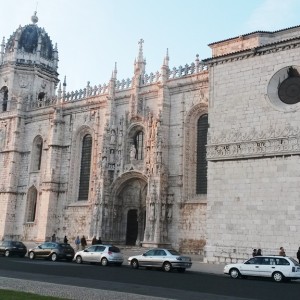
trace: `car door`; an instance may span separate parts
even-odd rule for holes
[[[150,250],[144,253],[139,260],[139,265],[142,266],[153,266],[153,262],[155,250],[153,249],[151,250]]]
[[[51,242],[47,242],[41,245],[41,247],[40,256],[45,257],[45,258],[49,256],[53,247]]]
[[[97,253],[96,250],[96,246],[91,246],[89,247],[83,251],[82,256],[83,260],[89,262],[96,262]]]
[[[154,267],[162,267],[163,264],[166,258],[166,252],[164,250],[160,249],[154,251],[153,264]]]
[[[95,254],[94,258],[96,262],[101,262],[102,257],[104,252],[106,248],[105,246],[96,246]]]
[[[262,261],[261,257],[254,257],[250,259],[243,264],[242,263],[240,271],[242,275],[253,276],[260,276],[261,268],[261,261]]]

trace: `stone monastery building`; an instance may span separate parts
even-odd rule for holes
[[[45,31],[37,25],[38,17],[34,14],[31,24],[18,28],[7,41],[3,39],[0,51],[0,239],[9,238],[38,241],[48,240],[54,232],[60,239],[66,234],[70,240],[80,235],[101,237],[103,241],[121,245],[170,246],[183,252],[203,254],[207,262],[235,261],[249,257],[253,248],[262,248],[265,253],[277,253],[281,245],[293,256],[299,246],[300,212],[300,26],[272,32],[258,31],[210,44],[212,57],[201,61],[197,55],[193,64],[170,68],[167,52],[159,72],[146,74],[142,39],[140,42],[132,79],[118,81],[116,67],[107,85],[90,86],[88,81],[86,88],[71,92],[67,91],[66,80],[61,84],[58,78],[58,51]]]

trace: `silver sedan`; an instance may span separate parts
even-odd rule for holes
[[[187,268],[191,268],[192,264],[191,257],[187,256],[183,256],[179,254],[176,250],[170,249],[159,248],[155,248],[147,251],[141,255],[134,256],[128,257],[128,263],[132,268],[137,269],[140,267],[153,268],[160,268],[167,272],[172,271],[170,270],[175,269],[182,274]]]

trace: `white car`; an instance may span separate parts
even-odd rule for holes
[[[183,256],[173,249],[168,249],[157,248],[146,251],[143,255],[132,256],[128,258],[128,263],[132,268],[137,269],[140,267],[153,268],[160,268],[167,272],[172,271],[170,270],[175,269],[182,274],[187,268],[191,268],[192,264],[191,257],[187,256]]]
[[[243,263],[229,264],[224,267],[224,273],[229,275],[233,278],[237,278],[251,276],[264,277],[268,277],[273,278],[274,281],[279,282],[286,280],[291,280],[300,279],[300,266],[298,262],[294,259],[290,257],[274,256],[257,256],[252,258],[248,260]]]
[[[85,262],[95,263],[99,263],[103,266],[107,266],[109,264],[113,264],[121,266],[123,262],[123,255],[118,247],[111,245],[104,245],[100,244],[98,245],[93,245],[89,247],[84,250],[80,251],[75,254],[74,259],[78,264]]]

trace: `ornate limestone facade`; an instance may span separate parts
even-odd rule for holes
[[[143,49],[144,40],[140,40],[132,78],[118,81],[116,64],[108,84],[93,86],[88,82],[84,88],[71,92],[67,90],[67,80],[58,83],[58,51],[45,31],[38,26],[36,14],[32,24],[17,28],[6,43],[3,38],[0,55],[0,177],[0,239],[9,238],[39,241],[48,240],[53,233],[62,238],[66,234],[71,240],[78,235],[101,237],[103,241],[118,244],[153,246],[171,246],[183,252],[203,254],[208,262],[238,261],[248,257],[254,248],[262,248],[265,253],[277,253],[277,249],[283,245],[292,256],[298,247],[297,236],[300,229],[299,206],[300,192],[300,121],[300,46],[300,26],[273,32],[256,32],[211,44],[212,57],[201,61],[198,55],[193,63],[170,69],[168,50],[159,71],[147,75]]]
[[[11,36],[7,43],[3,40],[1,51],[0,78],[1,89],[0,158],[1,173],[0,200],[1,205],[0,238],[15,238],[39,241],[47,240],[54,233],[59,237],[66,235],[71,239],[81,235],[101,237],[103,241],[119,244],[150,246],[164,245],[195,253],[202,253],[205,243],[206,194],[196,194],[196,178],[197,142],[193,133],[197,128],[198,119],[203,115],[207,116],[208,88],[208,69],[197,57],[194,62],[183,67],[170,69],[168,51],[165,57],[160,71],[148,75],[145,70],[146,63],[143,54],[143,39],[139,43],[138,55],[134,64],[134,73],[131,79],[118,81],[116,65],[109,83],[92,87],[88,81],[85,88],[72,92],[67,91],[66,77],[63,83],[59,83],[57,69],[58,53],[45,31],[37,26],[37,18],[32,24],[21,27]]]

